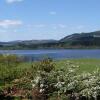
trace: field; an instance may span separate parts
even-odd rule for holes
[[[79,73],[84,72],[92,72],[98,68],[100,68],[100,59],[65,59],[63,60],[58,60],[54,61],[54,62],[56,69],[62,68],[66,68],[66,64],[68,61],[75,65],[79,66]],[[33,62],[31,63],[21,63],[18,67],[22,69],[27,69],[31,67],[31,65],[33,65],[37,62]]]
[[[98,81],[99,83],[99,73],[96,69],[100,69],[100,59],[70,59],[58,60],[46,59],[42,61],[38,62],[24,62],[20,59],[14,55],[7,55],[5,56],[1,55],[0,58],[0,96],[8,97],[9,96],[13,97],[14,95],[14,98],[17,97],[21,97],[25,99],[28,98],[27,100],[35,100],[30,98],[32,97],[33,97],[34,91],[37,93],[37,92],[34,90],[38,88],[38,90],[43,92],[43,94],[42,93],[38,93],[39,96],[43,99],[39,99],[40,100],[46,100],[48,99],[44,99],[42,97],[46,97],[44,95],[48,95],[49,99],[52,100],[55,100],[55,98],[61,98],[62,95],[66,95],[65,94],[63,89],[68,89],[65,91],[70,91],[78,92],[84,94],[85,92],[86,96],[87,96],[91,97],[89,96],[94,93],[94,89],[92,92],[91,88],[95,88],[98,86],[97,83]],[[89,87],[84,85],[87,83],[85,82],[90,80],[94,80],[91,84],[89,82]],[[45,86],[47,86],[48,84],[48,90],[50,91],[47,91]],[[87,95],[86,93],[90,91],[91,90],[90,94]],[[53,84],[52,89],[51,88],[51,84]],[[48,93],[49,94],[45,94],[45,91]],[[23,100],[21,99],[15,99],[17,100]],[[61,100],[66,100],[64,99],[58,99]],[[85,91],[88,89],[89,89],[87,92]],[[43,87],[46,90],[44,91]],[[73,83],[73,85],[69,85]],[[66,88],[66,84],[68,85]],[[56,88],[55,90],[55,86],[57,86]],[[53,99],[53,95],[54,95],[54,99]],[[59,95],[57,94],[62,93]],[[44,81],[45,79],[46,83]],[[96,92],[98,91],[96,90],[95,90]],[[15,100],[14,99],[10,99],[13,100]],[[96,80],[93,79],[98,79]],[[39,83],[36,82],[38,81]],[[79,90],[82,89],[84,90]],[[40,83],[40,87],[39,85]],[[60,87],[59,85],[60,83]],[[41,86],[42,84],[43,86]],[[33,89],[32,87],[33,85]],[[40,88],[42,87],[42,89]],[[3,99],[5,100],[5,98]],[[50,99],[51,97],[52,99]],[[37,98],[36,100],[38,100]],[[69,98],[68,100],[70,100]],[[86,74],[83,74],[84,73]],[[95,78],[94,77],[95,75]],[[71,87],[71,90],[70,89]]]
[[[65,68],[66,68],[66,62],[69,61],[75,65],[78,65],[79,67],[79,73],[84,72],[92,72],[98,68],[100,68],[100,59],[69,59],[67,60],[66,58],[65,60],[55,61],[56,65],[56,68],[62,68],[60,67]]]

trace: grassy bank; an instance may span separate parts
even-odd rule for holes
[[[67,67],[66,63],[69,62],[77,66],[79,66],[79,73],[84,72],[91,72],[97,69],[98,68],[100,68],[100,59],[65,59],[61,60],[57,60],[53,61],[55,65],[56,69],[65,68]],[[31,65],[35,65],[36,62],[29,63],[25,62],[27,63],[21,63],[18,67],[23,69],[27,69],[31,67]]]
[[[55,61],[56,67],[57,68],[66,68],[66,64],[68,61],[75,65],[79,66],[79,73],[84,72],[92,72],[98,68],[100,68],[100,59],[67,59],[69,60],[66,59],[64,60]]]

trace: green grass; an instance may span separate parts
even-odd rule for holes
[[[54,61],[54,62],[56,69],[62,68],[66,68],[67,66],[67,62],[69,61],[73,64],[79,66],[79,73],[86,72],[90,72],[90,73],[97,69],[98,68],[100,68],[100,59],[66,59],[62,60],[58,60]],[[18,67],[22,69],[22,70],[31,68],[32,64],[34,65],[36,63],[32,62],[34,63],[21,63]]]
[[[67,61],[69,61],[73,64],[75,65],[79,65],[79,73],[84,72],[92,72],[98,68],[100,68],[100,59],[69,59],[67,60],[61,60],[55,61],[56,67],[57,68],[66,68],[67,64],[66,66]]]

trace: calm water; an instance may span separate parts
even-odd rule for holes
[[[93,50],[80,50],[76,49],[78,50],[67,49],[63,49],[59,50],[58,49],[54,50],[0,50],[0,54],[14,54],[18,55],[23,56],[31,60],[38,60],[45,57],[50,57],[54,59],[60,59],[71,58],[75,58],[73,59],[78,58],[100,58],[100,50],[99,49],[95,50],[97,49]]]

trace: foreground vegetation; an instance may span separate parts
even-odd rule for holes
[[[48,58],[41,61],[28,63],[27,61],[25,64],[21,58],[17,57],[14,55],[0,55],[0,100],[25,100],[23,99],[30,100],[88,100],[100,100],[100,75],[99,71],[100,65],[100,60],[98,59],[73,59],[53,61],[52,59]]]

